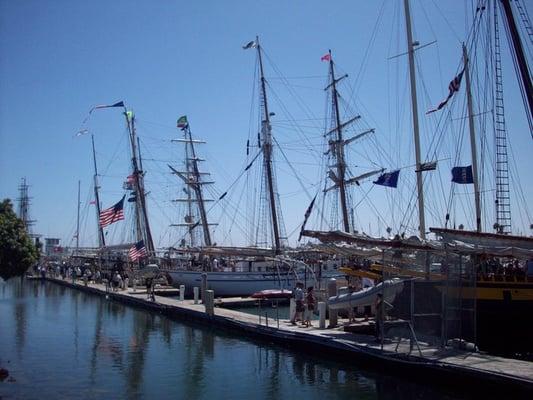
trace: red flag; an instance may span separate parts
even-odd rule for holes
[[[331,54],[328,53],[326,54],[325,55],[321,57],[321,61],[330,61],[331,59]]]
[[[94,205],[97,203],[95,202],[97,201],[93,200],[89,202],[90,205]]]

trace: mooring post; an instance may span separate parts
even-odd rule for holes
[[[205,307],[205,311],[209,316],[213,316],[214,314],[214,291],[212,290],[206,290],[204,293],[205,297],[204,301]]]
[[[207,275],[206,273],[202,273],[201,278],[201,297],[202,303],[205,303],[205,293],[207,289]]]
[[[289,317],[290,321],[294,321],[296,309],[296,303],[294,298],[290,298],[289,315]]]
[[[279,302],[280,301],[276,300],[276,315],[277,327],[279,330]]]
[[[336,279],[332,278],[328,281],[327,289],[328,287],[328,298],[330,297],[337,296],[337,284]],[[329,327],[333,327],[337,326],[338,322],[337,310],[335,310],[329,309]]]
[[[180,301],[184,301],[185,293],[185,285],[180,285],[179,290],[179,295]]]
[[[326,303],[324,302],[318,302],[319,320],[319,327],[320,329],[324,329],[325,328],[326,310]]]
[[[195,287],[193,288],[194,298],[194,304],[198,304],[199,302],[199,287]]]

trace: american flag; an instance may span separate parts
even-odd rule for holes
[[[147,256],[147,250],[144,244],[144,243],[143,239],[135,244],[131,247],[128,254],[130,259],[135,262],[136,261],[141,258],[143,258]]]
[[[122,199],[117,203],[111,207],[100,212],[99,223],[102,228],[120,220],[124,220],[124,215],[123,206],[125,194]]]
[[[426,114],[428,114],[439,110],[443,108],[447,103],[454,93],[459,91],[460,87],[460,85],[464,71],[463,69],[451,82],[450,82],[448,87],[449,91],[449,93],[446,99],[441,102],[437,107],[426,112]]]

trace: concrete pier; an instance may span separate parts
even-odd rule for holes
[[[407,339],[382,344],[376,342],[373,336],[343,331],[343,327],[324,329],[325,321],[318,326],[310,327],[294,326],[287,320],[280,320],[278,325],[271,320],[267,327],[266,320],[258,324],[258,316],[220,307],[213,307],[216,303],[213,298],[216,294],[209,290],[205,291],[203,301],[207,304],[198,304],[193,300],[180,300],[155,295],[155,301],[150,300],[131,289],[115,292],[106,290],[106,285],[77,281],[47,278],[49,281],[99,296],[107,296],[111,300],[157,312],[172,318],[192,320],[214,326],[237,331],[240,335],[245,334],[251,337],[261,337],[287,346],[309,350],[320,351],[320,355],[337,356],[347,362],[364,362],[378,367],[388,369],[393,373],[431,379],[445,383],[464,384],[476,390],[476,384],[483,384],[484,390],[507,391],[514,394],[533,394],[533,362],[504,358],[481,353],[474,353],[454,348],[440,348],[424,343],[420,343],[420,350],[413,351]]]

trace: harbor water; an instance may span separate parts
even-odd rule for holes
[[[467,398],[454,392],[460,388],[435,387],[419,380],[385,374],[375,368],[371,369],[348,360],[333,359],[314,351],[294,351],[263,341],[241,337],[236,333],[213,329],[204,326],[174,320],[48,282],[13,279],[8,282],[0,281],[0,367],[8,370],[9,377],[0,382],[0,398],[5,399],[188,399],[279,399],[283,398],[322,399],[452,399]]]

